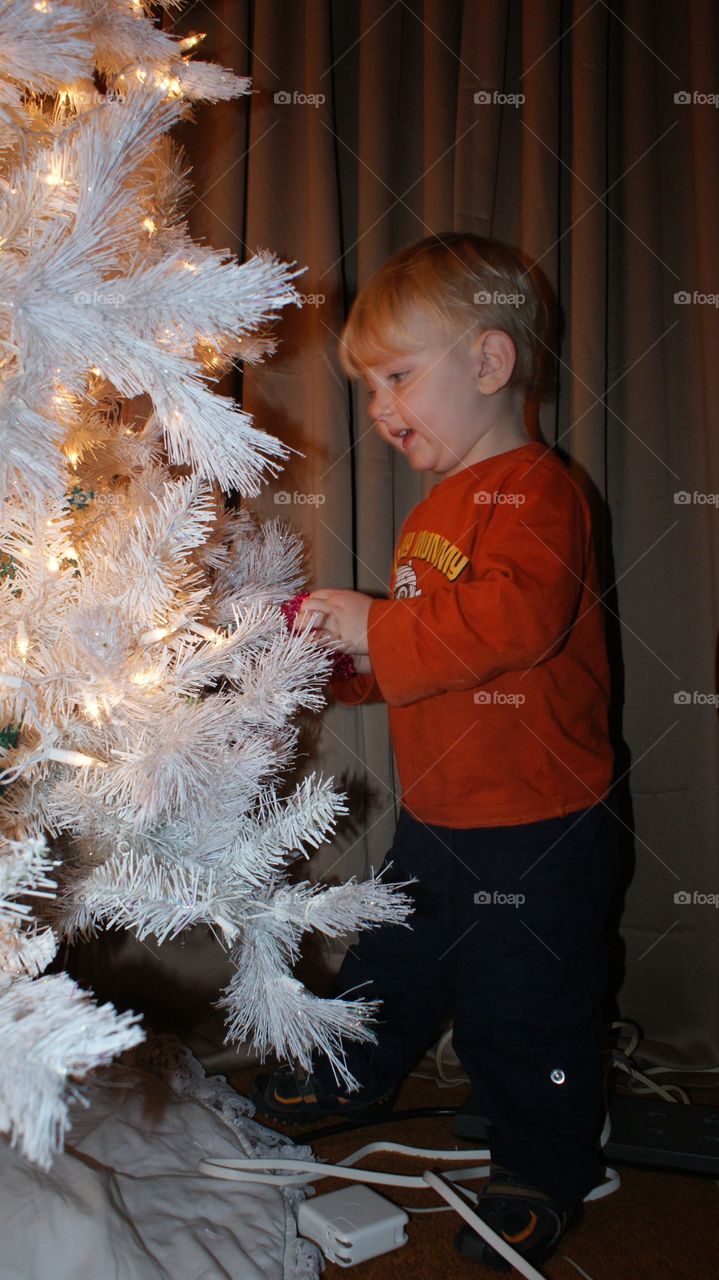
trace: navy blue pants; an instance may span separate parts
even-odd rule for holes
[[[603,1023],[600,1006],[607,978],[605,924],[618,864],[618,823],[611,803],[536,823],[496,828],[452,829],[421,824],[402,809],[393,844],[383,866],[385,882],[414,878],[412,928],[392,926],[365,932],[343,960],[335,991],[383,1000],[376,1046],[346,1045],[348,1065],[362,1085],[359,1097],[375,1098],[403,1078],[434,1039],[442,1019],[452,1016],[454,1048],[470,1080],[482,1114],[490,1120],[489,1140],[493,1160],[551,1196],[560,1208],[572,1207],[601,1179],[601,1159],[597,1144],[603,1113],[602,1060]],[[321,1093],[333,1083],[326,1062],[316,1064]]]

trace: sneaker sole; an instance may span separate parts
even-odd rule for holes
[[[461,1255],[481,1264],[496,1273],[509,1273],[515,1269],[485,1241],[469,1224],[464,1224],[454,1238],[454,1246]],[[562,1241],[580,1225],[583,1217],[582,1209],[579,1205],[573,1213],[560,1237],[546,1249],[530,1250],[525,1255],[510,1239],[505,1242],[516,1249],[523,1258],[536,1268],[541,1266],[552,1257]]]
[[[268,1100],[266,1091],[270,1084],[271,1076],[258,1076],[250,1094],[251,1100],[258,1112],[279,1121],[291,1127],[304,1127],[308,1121],[319,1119],[356,1118],[367,1119],[385,1117],[393,1108],[398,1091],[364,1105],[355,1104],[349,1102],[339,1103],[335,1108],[325,1107],[318,1103],[305,1102],[301,1100],[289,1102],[285,1105]]]

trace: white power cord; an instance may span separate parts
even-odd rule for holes
[[[654,1066],[639,1070],[633,1063],[631,1059],[641,1040],[641,1033],[636,1024],[624,1020],[611,1023],[611,1029],[626,1032],[628,1036],[628,1043],[623,1048],[612,1051],[611,1058],[613,1066],[630,1077],[628,1087],[634,1096],[644,1096],[654,1094],[669,1102],[679,1102],[685,1105],[691,1105],[691,1100],[683,1088],[673,1083],[661,1085],[653,1077],[660,1074],[688,1074],[696,1076],[719,1073],[719,1065],[695,1068],[691,1067]],[[713,1085],[702,1087],[717,1087]]]
[[[445,1180],[429,1169],[421,1176],[388,1174],[372,1170],[356,1170],[350,1166],[364,1155],[377,1149],[399,1151],[405,1154],[413,1154],[435,1159],[452,1160],[463,1158],[489,1158],[489,1150],[453,1152],[418,1149],[391,1143],[373,1143],[348,1157],[337,1165],[291,1160],[235,1160],[221,1159],[200,1161],[199,1170],[209,1176],[255,1182],[273,1182],[283,1185],[306,1183],[319,1177],[330,1176],[377,1185],[409,1187],[420,1189],[433,1188],[468,1222],[470,1226],[504,1257],[528,1280],[543,1280],[539,1272],[517,1253],[480,1218],[469,1207]],[[258,1166],[305,1171],[301,1176],[280,1177],[256,1172]],[[480,1173],[472,1169],[456,1170],[452,1177],[486,1176],[487,1168]]]
[[[477,1215],[445,1180],[433,1171],[429,1170],[423,1174],[423,1181],[438,1192],[459,1214],[475,1232],[481,1235],[486,1242],[528,1280],[542,1280],[541,1274]]]
[[[451,1047],[454,1029],[451,1024],[437,1042],[427,1053],[423,1061],[431,1060],[434,1069],[423,1068],[421,1064],[410,1073],[412,1077],[431,1081],[440,1089],[447,1089],[470,1083],[469,1076],[464,1072],[456,1058],[454,1063],[456,1074],[451,1077],[447,1072],[444,1061],[447,1050]]]
[[[643,1096],[654,1094],[669,1102],[680,1102],[686,1105],[691,1105],[687,1093],[678,1085],[670,1084],[663,1087],[649,1077],[650,1068],[646,1073],[640,1071],[624,1058],[623,1054],[618,1051],[613,1051],[611,1056],[613,1066],[627,1074],[632,1082],[631,1091],[634,1096]],[[639,1082],[643,1087],[639,1087],[635,1082]]]
[[[267,1183],[283,1186],[306,1185],[321,1178],[330,1177],[366,1184],[426,1190],[431,1187],[447,1204],[428,1208],[402,1206],[405,1211],[414,1215],[454,1210],[498,1253],[528,1280],[543,1280],[542,1275],[472,1210],[464,1196],[477,1204],[478,1194],[463,1186],[461,1196],[451,1184],[489,1177],[490,1149],[453,1151],[414,1147],[404,1144],[378,1141],[367,1144],[335,1164],[283,1159],[203,1159],[198,1170],[210,1177],[246,1182]],[[421,1175],[405,1175],[352,1167],[362,1159],[377,1152],[389,1152],[435,1161],[482,1160],[482,1164],[457,1169],[444,1175],[428,1169]],[[681,1102],[690,1103],[686,1093],[676,1085],[662,1086],[650,1078],[652,1074],[676,1069],[667,1067],[652,1067],[641,1073],[629,1060],[640,1042],[639,1029],[633,1024],[618,1021],[611,1029],[625,1029],[629,1037],[627,1047],[612,1053],[613,1064],[640,1084],[642,1093],[653,1092],[670,1101],[678,1101],[672,1090],[681,1097]],[[450,1078],[444,1070],[443,1057],[452,1036],[451,1027],[439,1040],[435,1050],[435,1060],[439,1087],[450,1087],[463,1081]],[[617,1171],[607,1167],[604,1181],[583,1197],[588,1202],[604,1198],[619,1189],[622,1182]],[[610,1117],[607,1111],[599,1145],[604,1146],[610,1137]],[[562,1255],[583,1275],[581,1268],[566,1255]],[[719,1072],[719,1066],[703,1070]],[[260,1173],[260,1169],[276,1171]]]
[[[468,1159],[489,1161],[489,1149],[453,1151],[419,1148],[397,1143],[375,1142],[367,1144],[335,1164],[311,1161],[263,1159],[205,1159],[200,1162],[199,1171],[213,1177],[288,1185],[306,1185],[320,1177],[331,1176],[370,1184],[425,1189],[426,1185],[422,1176],[397,1174],[365,1169],[354,1169],[352,1166],[367,1155],[380,1151],[396,1153],[434,1160],[451,1162]],[[490,1166],[486,1164],[454,1171],[453,1179],[488,1176]],[[257,1173],[258,1168],[271,1168],[291,1171],[293,1176],[286,1177],[267,1173]]]
[[[498,1235],[470,1206],[464,1196],[477,1203],[478,1194],[463,1186],[461,1196],[451,1184],[489,1177],[489,1149],[454,1151],[419,1148],[391,1142],[373,1142],[364,1146],[336,1164],[281,1159],[203,1159],[198,1169],[208,1176],[245,1182],[258,1182],[279,1185],[304,1185],[327,1176],[366,1184],[423,1189],[432,1188],[447,1204],[430,1208],[403,1207],[408,1213],[417,1214],[454,1210],[499,1254],[528,1280],[543,1280],[540,1273]],[[640,1042],[641,1034],[637,1025],[622,1021],[611,1024],[612,1028],[628,1033],[626,1047],[612,1051],[612,1065],[630,1077],[632,1093],[643,1094],[653,1093],[668,1101],[690,1104],[689,1095],[677,1084],[660,1085],[652,1076],[665,1072],[697,1075],[719,1073],[719,1065],[706,1068],[649,1067],[640,1072],[630,1060]],[[402,1175],[352,1167],[361,1159],[376,1152],[390,1152],[437,1161],[480,1160],[486,1163],[457,1169],[444,1175],[428,1169],[421,1175]],[[434,1054],[439,1087],[451,1087],[466,1080],[449,1077],[444,1068],[443,1058],[452,1036],[451,1027],[438,1041]],[[619,1189],[621,1181],[616,1170],[607,1167],[605,1181],[584,1196],[585,1202],[602,1199]],[[608,1112],[599,1144],[604,1147],[610,1135],[610,1118]],[[566,1255],[562,1255],[583,1277],[586,1273]],[[259,1173],[259,1169],[282,1171]]]
[[[421,1176],[390,1174],[376,1170],[356,1169],[352,1166],[367,1155],[382,1151],[447,1162],[470,1159],[488,1162],[490,1157],[489,1149],[453,1151],[421,1148],[390,1142],[375,1142],[367,1144],[336,1164],[282,1159],[205,1159],[200,1162],[199,1170],[208,1176],[245,1182],[273,1183],[277,1185],[304,1185],[323,1177],[334,1177],[366,1184],[424,1189],[431,1187],[493,1248],[528,1280],[543,1280],[539,1272],[512,1248],[477,1215],[454,1189],[451,1183],[489,1176],[489,1164],[457,1169],[445,1176],[428,1169]],[[602,1198],[618,1189],[621,1180],[615,1170],[607,1169],[607,1179],[585,1197],[586,1201]],[[287,1173],[259,1173],[258,1168],[282,1170]],[[608,1135],[608,1117],[602,1137],[603,1142]],[[462,1189],[476,1201],[475,1193]],[[425,1211],[442,1211],[444,1207]]]

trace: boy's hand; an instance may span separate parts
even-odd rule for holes
[[[304,600],[297,615],[296,625],[312,628],[315,637],[335,650],[356,655],[368,654],[367,621],[372,597],[359,592],[339,589],[314,591]]]

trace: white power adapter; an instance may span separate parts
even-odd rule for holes
[[[366,1260],[394,1250],[408,1241],[404,1227],[408,1220],[407,1213],[364,1185],[359,1184],[302,1202],[298,1214],[298,1233],[318,1244],[327,1259],[343,1267],[350,1267]]]

